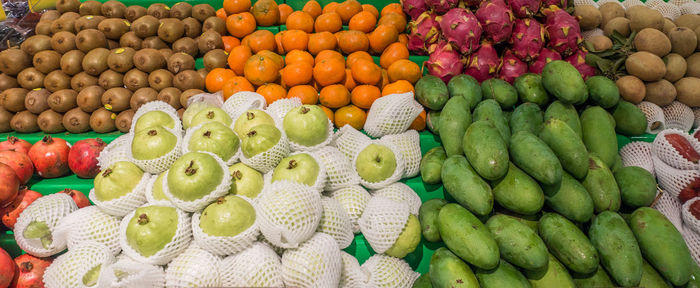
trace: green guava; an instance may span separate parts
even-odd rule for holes
[[[89,270],[82,278],[82,282],[84,286],[90,287],[96,285],[99,278],[101,272],[102,264],[99,264]]]
[[[264,124],[253,127],[248,133],[244,134],[241,146],[241,149],[245,157],[249,158],[266,151],[275,146],[280,140],[282,133],[273,125]]]
[[[287,180],[311,186],[315,185],[319,172],[320,168],[318,163],[312,156],[307,153],[300,153],[282,159],[278,166],[273,170],[272,183],[281,180]]]
[[[179,219],[176,208],[167,206],[147,206],[137,208],[134,212],[128,224],[126,231],[126,236],[129,246],[141,255],[145,257],[149,257],[154,255],[161,250],[172,241],[177,231]]]
[[[144,172],[136,165],[130,162],[124,161],[120,161],[110,166],[95,177],[94,184],[95,195],[99,201],[107,201],[119,198],[131,192],[138,184],[143,176]]]
[[[241,115],[237,118],[234,124],[234,131],[238,136],[245,135],[252,128],[256,126],[264,124],[275,125],[275,123],[272,117],[264,111],[256,109],[252,109],[247,111]]]
[[[370,144],[359,153],[355,163],[359,176],[366,181],[372,183],[380,182],[392,176],[396,169],[397,165],[396,158],[392,150],[384,145],[374,144]]]
[[[283,121],[283,128],[289,140],[295,143],[306,146],[312,146],[317,145],[323,142],[327,139],[328,127],[328,118],[324,111],[317,105],[302,105],[304,106],[296,107],[287,113]]]
[[[165,171],[164,173],[159,174],[153,185],[152,190],[152,195],[155,201],[156,200],[162,200],[169,201],[169,199],[165,194],[163,190],[163,179],[165,175]]]
[[[204,233],[213,236],[222,236],[233,237],[248,229],[255,223],[256,215],[254,207],[247,201],[235,195],[228,195],[219,199],[204,209],[200,218],[200,227]]]
[[[262,174],[256,170],[249,167],[242,163],[237,163],[229,167],[229,172],[233,181],[230,190],[230,194],[246,196],[251,199],[256,198],[263,188],[264,182]]]
[[[197,102],[190,105],[189,105],[182,115],[183,126],[185,129],[196,126],[197,125],[191,125],[191,122],[194,117],[195,116],[201,111],[208,108],[213,107],[215,107],[213,105],[205,102]]]
[[[147,129],[151,127],[160,126],[172,129],[175,127],[175,122],[171,116],[166,113],[162,111],[150,111],[146,113],[139,117],[134,127],[134,133]]]
[[[230,128],[219,122],[210,122],[202,125],[190,138],[188,148],[191,151],[204,151],[213,153],[217,155],[222,159],[227,160],[234,156],[239,146],[240,140]]]
[[[203,110],[197,113],[192,119],[190,123],[191,127],[195,127],[201,124],[212,122],[220,122],[228,127],[232,124],[232,120],[226,112],[220,108],[216,107],[211,107]]]
[[[177,137],[166,129],[160,126],[156,126],[137,132],[134,137],[131,147],[133,157],[138,160],[150,160],[162,157],[174,149],[177,143]]]
[[[212,192],[222,182],[224,171],[214,157],[208,154],[200,152],[190,152],[180,157],[173,165],[168,172],[167,184],[171,195],[183,201],[191,201],[199,199]]]
[[[408,219],[406,225],[394,244],[384,253],[387,255],[398,258],[404,258],[408,254],[413,252],[417,247],[421,240],[421,226],[419,221],[416,216],[411,214]]]
[[[53,241],[51,230],[48,226],[44,221],[35,220],[30,222],[25,229],[22,234],[25,239],[40,239],[43,248],[49,249]]]

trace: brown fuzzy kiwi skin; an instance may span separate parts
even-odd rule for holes
[[[136,50],[129,47],[123,48],[118,48],[111,51],[108,57],[107,62],[109,68],[117,72],[123,73],[127,72],[133,68],[133,56],[136,52]]]
[[[167,87],[159,92],[158,97],[157,95],[157,100],[165,102],[172,106],[172,107],[176,109],[180,109],[182,107],[180,101],[180,97],[182,93],[183,92],[179,89],[174,87]]]
[[[4,73],[11,76],[15,76],[24,69],[31,66],[32,58],[28,54],[23,51],[19,49],[14,48],[10,48],[0,52],[0,72]]]
[[[74,19],[69,17],[63,18],[63,16],[60,18],[52,21],[51,26],[51,32],[54,34],[61,31],[66,31],[70,32],[75,33],[75,23],[77,20],[77,18]],[[71,13],[73,12],[68,12]]]
[[[675,53],[671,53],[662,58],[666,66],[666,73],[664,79],[668,81],[673,83],[682,78],[686,73],[687,69],[687,65],[686,61],[683,56]]]
[[[205,85],[204,79],[199,72],[192,70],[186,70],[177,74],[173,80],[173,86],[183,91],[191,89],[200,89],[200,90],[204,89],[204,83]]]
[[[187,108],[188,104],[188,101],[190,97],[198,94],[204,93],[205,92],[199,89],[189,89],[184,91],[183,91],[180,96],[180,103],[182,107]]]
[[[153,49],[143,49],[138,51],[134,55],[134,65],[140,70],[147,73],[160,69],[165,67],[166,62],[163,56],[157,50]]]
[[[668,35],[673,48],[672,47],[672,52],[679,54],[684,57],[688,57],[696,50],[698,41],[697,36],[694,31],[689,28],[685,27],[675,27]]]
[[[207,18],[212,16],[216,16],[216,12],[215,10],[211,5],[207,4],[197,4],[199,5],[195,5],[192,9],[192,17],[193,17],[201,22],[204,22]]]
[[[191,55],[184,53],[175,53],[168,59],[167,64],[168,70],[174,74],[176,74],[182,71],[189,70],[195,70],[195,59]]]
[[[80,2],[79,0],[57,0],[56,3],[56,10],[61,13],[72,12],[79,12]]]
[[[102,14],[101,7],[102,9],[102,3],[98,1],[93,0],[89,0],[80,4],[78,11],[81,16],[94,15],[96,15],[101,16]]]
[[[57,33],[52,36],[50,41],[51,49],[58,53],[62,54],[72,50],[76,50],[75,38],[77,37],[72,32],[62,31]]]
[[[170,17],[179,19],[181,20],[192,16],[192,5],[186,2],[178,2],[171,7],[170,12]]]
[[[44,35],[35,35],[28,38],[20,45],[20,49],[29,55],[32,56],[41,51],[48,50],[52,49],[51,44],[51,37]]]
[[[170,17],[170,9],[167,5],[160,3],[154,3],[149,6],[147,10],[147,14],[155,17],[159,19],[162,19]]]
[[[174,42],[172,46],[172,49],[174,53],[183,53],[191,55],[195,55],[193,57],[199,54],[198,45],[197,46],[197,41],[191,38],[187,37],[184,37]]]
[[[55,20],[59,18],[61,15],[61,13],[59,11],[55,10],[48,10],[44,12],[43,12],[39,20],[40,22],[45,21]]]
[[[12,131],[12,127],[10,126],[10,122],[14,114],[6,110],[1,106],[0,107],[0,133],[4,133]]]
[[[119,43],[121,47],[129,47],[134,49],[135,50],[140,50],[142,47],[142,39],[135,35],[136,34],[132,31],[125,33],[120,39]]]
[[[3,73],[0,73],[0,91],[3,91],[12,88],[16,88],[20,86],[17,82],[16,78],[14,77],[9,76]]]
[[[208,30],[210,31],[203,32],[201,36],[197,39],[199,52],[202,54],[205,54],[210,51],[216,49],[223,49],[223,42],[221,36],[218,32],[212,30]]]
[[[202,80],[203,81],[205,80],[207,75],[208,75],[209,71],[209,70],[205,68],[200,68],[202,69],[198,69],[197,72],[199,73]]]
[[[182,21],[184,25],[184,36],[191,38],[197,38],[202,32],[202,27],[201,22],[194,18],[190,17],[183,19]]]
[[[181,20],[174,18],[168,18],[166,19],[161,19],[161,23],[157,31],[158,37],[162,40],[168,43],[172,43],[181,38],[184,34],[184,25]]]
[[[658,30],[651,28],[645,28],[638,32],[636,37],[634,39],[634,45],[637,51],[646,51],[656,55],[662,57],[666,55],[671,52],[671,42],[667,36],[662,32]]]
[[[89,15],[87,16],[82,16],[76,20],[75,24],[75,31],[78,32],[88,29],[98,29],[99,23],[108,18],[101,16],[97,16]]]
[[[159,52],[163,57],[163,58],[167,60],[168,59],[172,56],[174,52],[169,48],[163,48],[165,49],[160,49],[158,50]],[[167,66],[167,63],[166,64]]]
[[[86,29],[77,33],[76,38],[76,47],[83,52],[87,53],[94,49],[107,47],[107,40],[104,34],[100,31],[96,29]]]
[[[107,60],[110,53],[109,49],[103,48],[97,48],[87,53],[84,58],[82,64],[83,71],[93,76],[99,76],[103,72],[108,69]]]
[[[102,15],[108,18],[124,18],[126,7],[123,3],[113,0],[109,0],[111,1],[104,2],[102,5],[101,9]]]
[[[673,84],[666,80],[662,79],[654,82],[646,82],[645,88],[646,90],[644,101],[648,101],[660,106],[666,106],[672,103],[676,99],[677,93],[676,89]]]
[[[34,55],[33,60],[33,66],[39,71],[45,74],[52,72],[52,71],[60,69],[61,54],[55,51],[51,50],[45,50],[47,51],[42,51]]]
[[[59,18],[56,20],[61,19],[68,19],[75,20],[81,17],[77,12],[67,12],[62,14],[61,14]]]
[[[79,108],[75,108],[70,110],[63,115],[62,123],[64,127],[68,132],[75,133],[84,133],[89,131],[90,129],[89,123],[90,115]]]
[[[12,88],[7,90],[0,92],[0,106],[4,107],[7,110],[11,112],[18,112],[26,110],[26,108],[24,104],[26,96],[29,91],[23,88]]]
[[[22,133],[32,133],[37,132],[40,130],[37,124],[37,115],[34,114],[28,111],[23,111],[14,115],[11,119],[10,123],[12,130]]]
[[[148,49],[146,48],[156,49],[156,50],[168,48],[168,45],[161,39],[157,36],[152,36],[143,40],[142,45],[142,49]]]
[[[141,17],[145,15],[147,15],[147,9],[144,7],[137,5],[132,5],[128,7],[127,8],[125,12],[125,17],[128,21],[133,22]]]
[[[27,110],[35,114],[38,114],[50,108],[48,104],[48,97],[50,96],[51,92],[45,89],[35,89],[28,92],[25,101],[25,106]]]
[[[115,121],[116,128],[121,132],[124,133],[128,133],[131,127],[132,120],[135,113],[133,109],[129,109],[119,113],[116,118]]]
[[[112,88],[105,91],[101,98],[101,101],[104,107],[111,111],[116,112],[120,112],[125,110],[129,108],[130,103],[129,102],[132,96],[133,92],[128,89],[121,87]]]
[[[134,21],[131,26],[131,31],[135,32],[135,35],[143,39],[149,37],[157,35],[158,28],[160,24],[158,19],[150,15],[145,16],[141,17]]]
[[[43,87],[44,77],[46,76],[35,68],[31,67],[25,69],[18,74],[17,78],[20,85],[24,88],[30,90]]]
[[[64,89],[71,89],[71,83],[73,79],[72,77],[64,73],[60,70],[56,70],[47,74],[44,80],[43,84],[44,88],[48,90],[52,93]]]
[[[63,118],[63,114],[56,112],[52,110],[46,110],[40,114],[37,118],[37,124],[42,132],[51,134],[56,133],[64,132],[66,130],[62,123]]]
[[[222,19],[218,17],[214,16],[208,18],[203,22],[202,27],[202,31],[205,32],[203,31],[213,30],[217,32],[221,35],[225,35],[227,30],[226,29],[225,21]]]
[[[104,94],[105,90],[101,87],[97,85],[93,85],[85,88],[79,92],[76,101],[79,108],[83,111],[87,113],[91,113],[96,110],[102,107],[101,96]]]
[[[158,95],[158,91],[150,87],[146,87],[138,89],[134,92],[131,98],[129,103],[130,107],[133,111],[137,111],[143,104],[156,100]]]
[[[124,86],[123,81],[123,74],[116,72],[112,70],[107,70],[102,73],[98,79],[98,84],[105,89],[108,89],[116,87],[122,87]]]
[[[169,71],[165,69],[159,69],[150,73],[148,78],[150,87],[158,91],[160,91],[168,87],[173,87],[173,81],[174,75]]]
[[[208,52],[204,55],[203,60],[204,65],[208,70],[212,70],[216,68],[225,68],[227,65],[228,54],[222,49],[215,49]]]
[[[61,57],[60,62],[60,67],[62,72],[68,75],[75,75],[83,71],[82,67],[82,63],[85,56],[85,53],[79,50],[73,50],[66,53]]]
[[[98,26],[98,30],[104,33],[105,37],[112,40],[119,40],[121,36],[130,30],[130,23],[124,19],[110,18],[104,20],[100,22]]]
[[[77,107],[77,94],[79,93],[71,89],[63,89],[65,90],[60,90],[51,94],[48,98],[48,104],[52,110],[60,113],[64,113],[76,107]]]
[[[88,74],[84,72],[81,72],[73,77],[71,80],[71,88],[76,91],[79,92],[83,89],[90,86],[99,84],[98,83],[98,78]]]
[[[102,107],[91,114],[89,121],[89,125],[91,129],[98,133],[108,133],[116,130],[115,120],[116,118],[116,114]]]
[[[126,87],[131,91],[135,91],[141,88],[148,87],[148,74],[138,69],[134,68],[126,73],[123,80]]]
[[[51,27],[54,20],[44,20],[36,24],[35,29],[35,34],[38,35],[45,35],[49,36],[52,35]]]

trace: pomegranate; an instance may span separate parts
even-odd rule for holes
[[[40,258],[27,254],[23,254],[14,259],[15,264],[19,268],[12,282],[12,287],[23,288],[44,288],[43,277],[44,273],[47,267],[50,266],[53,260],[52,258]]]
[[[70,168],[78,177],[85,178],[94,178],[100,171],[97,158],[102,150],[108,145],[100,138],[88,139],[77,141],[71,148],[68,157],[68,163]]]
[[[34,165],[39,176],[46,178],[54,178],[67,175],[70,171],[68,163],[68,155],[70,151],[70,146],[65,140],[57,138],[53,138],[47,135],[40,141],[33,145],[28,154]]]
[[[9,166],[15,171],[16,175],[20,181],[20,184],[26,184],[31,178],[34,172],[34,167],[30,159],[27,154],[10,150],[5,151],[0,151],[0,162]]]
[[[0,163],[0,207],[4,207],[9,205],[14,200],[18,193],[20,182],[15,173],[13,169],[9,166],[5,164]]]
[[[35,191],[29,190],[24,186],[18,193],[17,197],[12,202],[10,205],[0,210],[2,217],[2,222],[7,228],[13,229],[19,215],[33,202],[38,198],[42,196],[41,194]]]
[[[88,199],[85,195],[85,194],[80,191],[66,188],[62,191],[58,192],[61,193],[68,194],[74,201],[77,204],[78,208],[82,208],[91,205]]]
[[[16,266],[11,257],[4,249],[0,248],[0,287],[8,287],[11,283],[15,275],[16,271]]]
[[[32,144],[26,141],[13,136],[8,136],[7,141],[0,142],[0,151],[11,150],[11,151],[15,151],[27,154],[30,148],[31,148]]]

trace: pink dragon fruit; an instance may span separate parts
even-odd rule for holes
[[[447,83],[452,77],[461,73],[465,65],[462,63],[460,54],[455,50],[453,46],[446,42],[441,41],[436,44],[431,45],[429,49],[430,56],[428,61],[425,62],[429,74],[440,78]]]
[[[585,80],[589,77],[596,75],[596,69],[592,66],[587,64],[585,60],[586,56],[588,53],[583,47],[574,54],[566,58],[565,60],[574,66],[579,72]]]
[[[561,54],[565,57],[569,56],[575,53],[583,40],[581,33],[579,24],[577,19],[563,10],[552,4],[548,9],[544,9],[544,13],[546,17],[546,29],[549,40],[548,46]]]
[[[463,0],[464,5],[468,7],[472,7],[476,8],[479,7],[482,2],[482,0]]]
[[[542,28],[541,24],[534,19],[528,18],[524,19],[516,19],[512,35],[510,41],[514,53],[521,61],[529,62],[535,59],[538,55],[544,44],[544,31]]]
[[[519,18],[531,18],[539,11],[541,2],[540,0],[508,0],[514,15]]]
[[[399,2],[401,2],[404,12],[413,20],[417,19],[417,17],[427,10],[427,6],[424,0],[402,0]]]
[[[529,68],[529,72],[537,74],[541,74],[543,69],[546,64],[555,60],[562,60],[562,59],[559,53],[550,49],[546,48],[542,48],[539,52],[539,56],[535,60],[535,61],[530,63]]]
[[[517,58],[511,50],[507,50],[504,54],[499,65],[499,78],[512,84],[515,79],[521,75],[528,72],[528,67],[526,63]]]
[[[443,14],[447,12],[451,9],[457,7],[459,3],[459,0],[425,0],[426,5],[431,9],[437,13],[439,14]]]
[[[493,77],[496,74],[499,63],[499,58],[497,52],[491,43],[483,42],[478,50],[471,54],[468,60],[466,69],[464,73],[473,77],[480,82]]]
[[[513,27],[513,21],[514,19],[513,14],[509,7],[501,0],[491,0],[482,2],[479,8],[476,12],[475,15],[482,27],[488,39],[489,39],[494,43],[499,43],[507,40],[510,38]]]
[[[479,42],[482,32],[482,28],[478,20],[474,14],[468,10],[463,8],[453,8],[444,15],[437,17],[437,21],[440,23],[440,27],[445,38],[448,42],[458,48],[462,54],[468,55],[479,48]]]
[[[438,41],[440,34],[440,26],[436,19],[436,15],[428,12],[424,12],[416,19],[409,23],[408,49],[420,55],[425,55],[430,45],[434,44]]]
[[[551,6],[553,5],[563,9],[567,7],[568,3],[568,1],[566,0],[541,0],[541,9],[547,9]]]

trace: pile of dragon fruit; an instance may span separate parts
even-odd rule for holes
[[[493,77],[498,77],[512,84],[513,80],[524,73],[540,73],[545,65],[554,60],[566,60],[578,69],[584,78],[595,75],[595,69],[585,63],[586,50],[581,45],[583,40],[577,18],[566,12],[567,0],[463,0],[402,0],[402,5],[406,13],[411,17],[408,47],[413,53],[421,55],[431,55],[425,64],[429,74],[439,77],[446,82],[454,76],[462,73],[470,75],[480,82]]]

